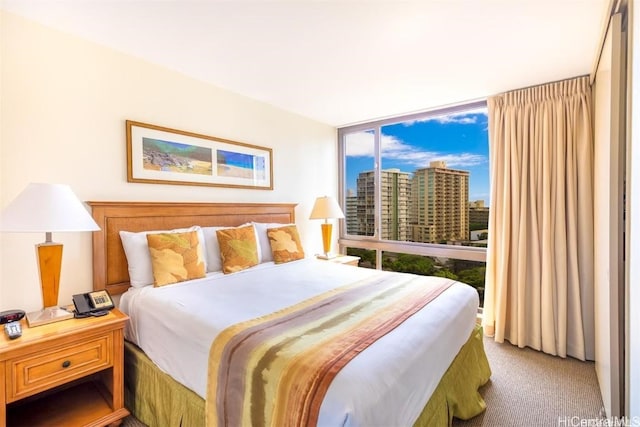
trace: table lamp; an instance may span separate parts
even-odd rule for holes
[[[324,255],[318,256],[319,258],[328,259],[334,257],[330,255],[332,231],[332,224],[328,222],[329,219],[338,218],[344,218],[344,215],[336,200],[332,197],[326,196],[316,198],[310,217],[310,219],[323,219],[326,221],[321,224],[322,232]]]
[[[73,314],[58,307],[58,297],[63,244],[52,242],[52,232],[64,232],[95,231],[100,229],[83,204],[67,185],[55,184],[31,183],[0,213],[0,232],[45,232],[45,242],[36,245],[36,253],[38,262],[44,309],[29,313],[26,315],[29,327],[41,325],[71,318]]]

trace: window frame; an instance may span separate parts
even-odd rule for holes
[[[350,235],[346,233],[346,221],[340,221],[338,243],[343,254],[347,247],[376,250],[376,268],[381,269],[383,251],[438,257],[442,257],[481,262],[486,262],[486,248],[416,242],[385,240],[381,240],[381,172],[380,167],[382,159],[381,152],[381,135],[383,127],[397,123],[462,112],[487,107],[486,99],[443,108],[439,108],[411,114],[372,121],[338,128],[339,184],[339,202],[342,208],[346,213],[346,164],[345,135],[356,132],[369,131],[374,131],[374,174],[375,188],[374,201],[375,205],[374,218],[374,236]]]

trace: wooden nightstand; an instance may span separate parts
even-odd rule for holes
[[[355,256],[343,255],[339,255],[332,258],[327,259],[325,258],[318,258],[326,261],[343,264],[355,266],[357,267],[359,265],[360,257]]]
[[[81,319],[72,319],[30,328],[23,319],[22,336],[11,341],[2,330],[0,342],[0,426],[22,425],[35,426],[41,425],[92,426],[116,425],[129,414],[124,405],[123,379],[124,353],[123,328],[128,317],[114,308],[106,316]]]

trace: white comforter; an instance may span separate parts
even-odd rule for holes
[[[121,298],[120,307],[131,319],[125,333],[127,339],[137,344],[163,371],[204,398],[206,394],[207,368],[210,346],[217,334],[230,325],[275,311],[333,288],[347,284],[372,274],[398,274],[343,265],[310,258],[284,264],[264,263],[250,269],[229,275],[214,273],[206,278],[163,287],[130,288]],[[475,323],[478,301],[477,291],[468,285],[456,283],[423,309],[360,354],[339,372],[330,386],[320,411],[319,426],[406,426],[414,423],[456,354],[469,337]],[[433,277],[427,280],[447,280]]]

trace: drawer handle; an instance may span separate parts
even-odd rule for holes
[[[71,364],[72,363],[68,360],[67,360],[63,362],[62,365],[63,368],[68,368]]]

